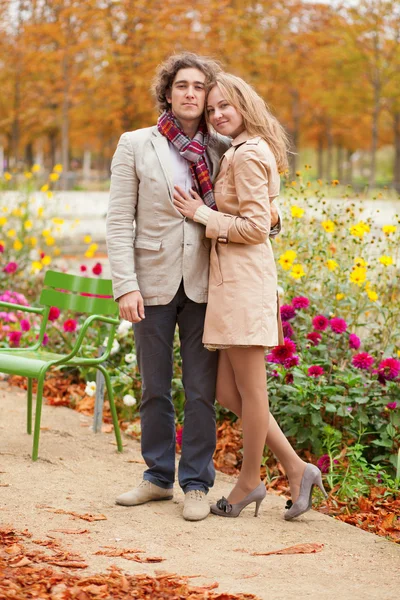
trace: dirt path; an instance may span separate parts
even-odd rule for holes
[[[127,439],[123,455],[116,452],[113,434],[93,434],[89,428],[90,419],[66,408],[43,407],[40,460],[34,463],[30,460],[31,438],[25,432],[25,394],[20,390],[0,383],[0,523],[31,531],[36,538],[45,539],[48,534],[57,538],[65,548],[79,552],[89,565],[85,572],[104,572],[113,563],[129,573],[154,573],[161,570],[184,575],[199,575],[193,581],[194,586],[219,581],[219,591],[232,593],[247,592],[268,600],[317,598],[341,600],[398,599],[400,586],[400,547],[392,543],[315,512],[310,512],[296,522],[288,523],[282,519],[284,499],[269,494],[262,506],[261,516],[255,520],[249,508],[237,519],[224,519],[211,516],[202,522],[188,523],[181,518],[183,495],[177,485],[173,501],[126,508],[114,505],[114,497],[140,481],[143,469],[138,442]],[[141,564],[117,557],[98,556],[93,554],[105,546],[142,549],[145,556],[162,556],[165,560],[158,564]],[[250,552],[267,552],[296,544],[322,542],[325,548],[317,554],[278,556],[251,556]],[[50,512],[47,507],[80,513],[99,513],[106,516],[106,520],[87,522],[67,515]],[[210,501],[228,492],[232,484],[231,478],[218,474],[215,487],[210,491]],[[53,531],[57,529],[77,530],[88,529],[88,533],[74,535]]]

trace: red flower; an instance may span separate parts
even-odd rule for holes
[[[292,302],[292,306],[297,310],[305,309],[309,307],[310,303],[309,299],[306,297],[299,296],[301,297],[297,297],[293,298]]]
[[[296,344],[291,340],[285,337],[284,344],[274,347],[271,352],[268,356],[267,359],[271,362],[280,364],[284,364],[285,360],[290,359],[296,350]]]
[[[183,426],[182,425],[178,425],[176,428],[176,444],[180,447],[182,446],[183,428]]]
[[[93,267],[92,270],[93,274],[98,275],[100,275],[102,272],[102,265],[100,263],[96,263]]]
[[[77,321],[73,319],[69,319],[64,322],[63,327],[64,331],[68,332],[72,332],[76,331],[77,327]]]
[[[18,347],[20,344],[20,340],[22,336],[22,331],[13,331],[9,333],[8,334],[9,339],[11,347]]]
[[[3,272],[10,274],[11,274],[17,271],[18,265],[16,262],[10,262],[4,267]]]
[[[283,321],[282,323],[283,333],[285,338],[289,338],[289,339],[293,336],[294,332],[289,322]]]
[[[330,325],[331,329],[334,333],[339,334],[344,333],[347,329],[347,324],[345,320],[340,318],[335,317],[330,320]]]
[[[60,309],[57,307],[53,307],[53,306],[50,308],[48,320],[52,321],[56,320],[59,317],[60,313]]]
[[[308,376],[312,377],[317,378],[323,375],[324,375],[324,370],[321,366],[317,365],[314,365],[309,367],[307,372]]]
[[[390,410],[395,410],[397,407],[397,402],[395,401],[393,402],[391,402],[386,405],[386,408]]]
[[[315,331],[307,334],[307,338],[311,343],[314,346],[318,346],[322,339],[322,335],[319,333]]]
[[[374,359],[372,356],[365,352],[361,353],[360,353],[353,356],[352,361],[353,366],[359,369],[365,370],[369,370],[373,364],[374,363]]]
[[[292,319],[296,316],[296,312],[293,306],[291,305],[282,305],[280,308],[280,312],[282,320],[284,321],[288,321]]]
[[[290,385],[294,380],[293,374],[291,373],[287,373],[285,377],[285,384]]]
[[[81,265],[80,267],[80,271],[82,272],[86,272],[87,271],[87,267],[85,265]]]
[[[41,251],[40,254],[40,258],[42,259],[46,256],[45,252]]]
[[[313,318],[312,322],[313,328],[319,331],[323,331],[326,330],[329,324],[329,320],[324,316],[322,315],[318,315]]]
[[[0,253],[3,253],[4,251],[4,245],[2,244],[0,244]]]
[[[293,367],[298,365],[299,363],[299,358],[297,355],[293,355],[285,360],[284,363],[283,362],[285,368],[288,369],[293,368]]]
[[[30,324],[28,320],[26,319],[22,319],[20,322],[20,326],[22,331],[26,332],[30,330]]]
[[[361,341],[359,337],[355,334],[353,333],[349,335],[349,347],[356,350],[359,349],[360,345],[361,345]]]
[[[375,372],[383,378],[383,379],[390,380],[396,379],[400,373],[400,361],[396,359],[392,358],[383,359],[379,364],[378,368]]]

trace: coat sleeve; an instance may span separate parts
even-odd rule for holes
[[[134,232],[133,225],[135,220],[138,192],[138,179],[135,169],[134,152],[127,133],[121,136],[111,164],[111,182],[109,204],[106,223],[107,231],[106,237],[108,254],[111,270],[114,296],[116,300],[126,293],[139,290],[138,280],[135,272],[134,249]]]
[[[236,192],[239,205],[239,217],[219,212],[213,211],[209,214],[206,229],[206,237],[216,239],[222,242],[230,242],[257,245],[265,242],[269,236],[271,219],[268,189],[268,167],[266,162],[254,148],[258,147],[248,145],[242,155],[237,157],[232,165]]]

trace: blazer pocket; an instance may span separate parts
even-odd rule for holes
[[[162,241],[153,239],[147,238],[142,238],[140,237],[135,239],[134,243],[134,247],[140,249],[148,250],[153,251],[160,251]]]

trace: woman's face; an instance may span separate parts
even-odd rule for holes
[[[213,127],[219,134],[235,138],[245,129],[243,119],[241,115],[224,97],[218,85],[215,85],[211,90],[208,95],[206,106],[209,121]]]

